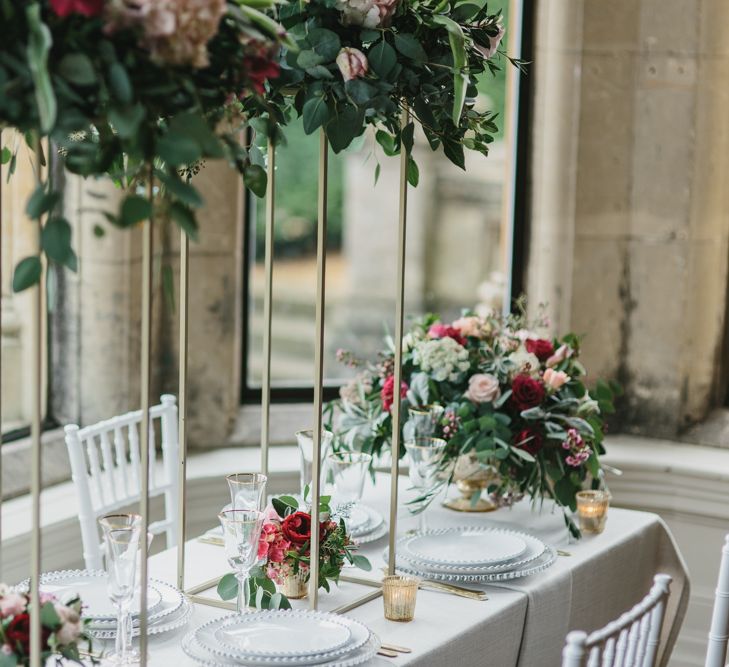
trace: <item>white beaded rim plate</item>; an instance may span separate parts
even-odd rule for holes
[[[174,616],[165,621],[152,623],[148,624],[147,635],[156,635],[176,630],[186,625],[192,615],[193,607],[191,603],[184,597],[181,605],[178,609],[178,613]],[[91,627],[87,630],[95,639],[104,640],[112,640],[116,638],[116,629],[99,629]],[[140,636],[140,630],[139,626],[134,626],[132,633],[133,638]]]
[[[423,568],[427,571],[460,574],[492,574],[514,570],[525,566],[542,556],[547,547],[540,539],[527,533],[520,534],[527,544],[527,551],[524,558],[499,565],[479,566],[436,565],[413,557],[407,554],[400,548],[403,541],[408,540],[409,536],[398,538],[397,558],[409,563],[411,567]],[[384,561],[388,562],[389,548],[385,548],[383,555]]]
[[[334,653],[351,642],[351,631],[348,625],[332,614],[296,612],[290,615],[277,612],[261,612],[231,617],[213,632],[214,637],[225,647],[243,658],[250,657],[301,657]],[[283,649],[287,642],[300,646],[309,643],[309,648],[301,648]]]
[[[277,663],[241,662],[236,659],[227,659],[210,656],[208,652],[196,641],[194,632],[189,632],[182,640],[182,649],[187,656],[203,667],[239,667],[249,665],[255,667],[259,665],[275,664]],[[323,667],[355,667],[368,661],[375,656],[381,645],[379,637],[371,632],[366,642],[358,649],[354,651],[349,655],[333,662],[318,663]]]
[[[481,583],[505,581],[526,577],[539,573],[549,568],[556,561],[557,555],[556,550],[548,545],[543,555],[532,565],[526,568],[498,573],[482,574],[461,574],[442,572],[425,571],[413,565],[403,565],[398,563],[396,567],[397,571],[414,576],[449,583]]]
[[[370,532],[360,536],[352,536],[352,538],[356,544],[360,545],[370,543],[380,539],[388,534],[388,525],[384,521],[376,528]]]
[[[116,623],[116,615],[106,589],[107,574],[102,570],[62,570],[43,573],[40,579],[41,590],[49,593],[61,599],[65,597],[63,591],[77,593],[85,607],[90,601],[97,609],[109,605],[109,610],[102,613],[89,613],[87,609],[82,615],[94,622],[111,622]],[[162,595],[158,588],[158,582],[150,581],[148,588],[148,601],[147,608],[149,616],[157,611],[162,603]],[[22,592],[29,590],[30,580],[26,579],[14,588]],[[60,587],[61,593],[53,590],[54,585]],[[132,613],[134,618],[139,617],[139,610]],[[90,589],[94,589],[101,588],[101,592]],[[137,606],[139,601],[137,597]]]
[[[349,617],[336,615],[336,619],[351,630],[351,639],[345,646],[333,651],[307,655],[261,656],[242,655],[237,651],[228,650],[220,647],[215,635],[217,629],[232,619],[236,619],[238,615],[230,615],[212,620],[198,627],[193,633],[197,645],[217,659],[243,661],[243,664],[260,666],[264,667],[270,665],[298,665],[328,664],[333,660],[347,655],[361,648],[368,640],[371,634],[370,630],[363,624]],[[330,618],[333,614],[326,612],[319,612],[304,610],[288,610],[275,612],[253,612],[244,616],[268,616],[272,614],[292,618],[308,616],[312,617]]]
[[[460,526],[445,529],[429,530],[409,535],[402,545],[402,551],[418,561],[435,565],[462,566],[477,566],[500,565],[519,558],[527,551],[527,544],[520,533],[502,528],[485,527]]]
[[[355,538],[363,536],[375,531],[377,529],[384,523],[384,518],[380,512],[366,505],[359,505],[358,507],[366,512],[368,516],[367,520],[365,523],[355,527],[354,529],[349,531],[351,537]]]

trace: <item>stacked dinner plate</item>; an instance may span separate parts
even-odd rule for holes
[[[397,569],[407,574],[450,582],[477,583],[513,579],[537,573],[551,566],[556,558],[555,550],[534,536],[524,532],[492,527],[456,527],[445,529],[411,533],[399,538],[396,543]],[[388,553],[387,548],[384,555],[387,561]]]
[[[379,638],[361,623],[345,616],[330,613],[302,610],[265,611],[225,616],[206,623],[185,637],[182,644],[184,652],[198,663],[210,667],[238,665],[254,667],[300,667],[308,665],[319,665],[323,667],[352,667],[364,663],[375,655],[380,646]]]
[[[349,533],[356,543],[363,544],[375,541],[387,534],[388,529],[383,516],[376,510],[364,504],[358,503],[351,507],[345,521]]]
[[[67,601],[77,596],[81,599],[83,605],[82,616],[91,620],[88,630],[96,639],[115,639],[117,625],[116,608],[109,599],[106,573],[102,571],[82,570],[68,570],[46,573],[41,576],[40,591],[54,595],[61,602]],[[158,634],[182,627],[189,619],[192,607],[183,594],[175,587],[160,581],[152,579],[148,587],[147,602],[148,634]],[[139,592],[137,592],[132,608],[133,636],[139,635]],[[29,585],[27,580],[17,587],[19,591],[27,591]]]

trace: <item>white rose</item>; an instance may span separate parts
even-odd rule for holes
[[[539,373],[540,365],[539,359],[534,354],[527,352],[525,349],[521,348],[506,357],[515,367],[514,374],[527,373],[531,375],[536,375]]]

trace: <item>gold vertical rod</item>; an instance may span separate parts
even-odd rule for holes
[[[0,338],[2,330],[2,312],[3,278],[2,272],[3,250],[2,244],[3,232],[2,188],[3,178],[2,169],[0,169]],[[2,445],[2,356],[0,352],[0,449]],[[2,544],[2,454],[0,450],[0,544]],[[2,570],[2,549],[0,549],[0,581],[3,581]],[[0,152],[2,149],[2,131],[0,131]]]
[[[275,147],[273,141],[269,138],[268,143],[267,166],[267,182],[265,220],[265,246],[264,265],[265,277],[263,311],[264,326],[263,339],[262,397],[261,436],[261,461],[260,466],[262,474],[267,475],[269,466],[270,420],[271,372],[272,301],[273,277],[273,263],[275,208]]]
[[[402,378],[402,345],[404,322],[404,303],[406,248],[407,190],[407,169],[409,153],[401,141],[400,160],[398,240],[395,339],[394,380],[392,415],[393,432],[392,430],[390,513],[388,574],[395,575],[396,563],[396,533],[398,498],[399,458],[401,437],[401,403],[400,390]],[[406,107],[401,114],[401,129],[405,128],[409,122],[409,112]]]
[[[151,340],[152,294],[153,232],[153,222],[154,216],[153,212],[144,224],[143,231],[142,282],[141,362],[141,375],[140,380],[142,417],[141,421],[140,450],[141,481],[140,512],[142,519],[142,528],[141,539],[145,545],[149,522],[149,447],[151,372]],[[148,624],[147,611],[148,560],[147,549],[142,547],[140,582],[140,665],[145,667],[147,663],[147,628]],[[153,206],[154,198],[153,168],[150,163],[148,174],[148,197]]]
[[[310,548],[310,575],[309,588],[310,608],[318,609],[319,551],[318,529],[319,523],[320,471],[323,418],[322,412],[323,394],[324,344],[325,297],[327,217],[328,177],[328,141],[323,128],[320,132],[320,143],[318,185],[317,265],[316,322],[314,398],[313,450],[311,496],[311,514],[312,536]]]
[[[31,316],[32,345],[31,378],[33,390],[31,413],[31,485],[32,507],[31,515],[32,527],[30,572],[31,570],[31,592],[30,603],[32,611],[30,626],[30,667],[41,667],[41,628],[39,592],[39,583],[41,567],[41,539],[40,508],[41,480],[41,431],[42,379],[42,338],[41,333],[42,311],[42,294],[43,274],[41,273],[38,284],[31,289],[30,297],[32,301]],[[38,136],[34,143],[35,150],[36,182],[41,185],[41,141]],[[39,257],[41,252],[40,235],[42,222],[39,218],[36,233],[36,246]]]
[[[186,495],[187,437],[187,387],[188,353],[189,255],[189,239],[185,231],[180,231],[180,285],[179,308],[179,367],[178,396],[178,442],[179,460],[178,473],[179,483],[178,506],[178,516],[177,577],[177,585],[180,590],[184,590],[185,547],[186,527]]]

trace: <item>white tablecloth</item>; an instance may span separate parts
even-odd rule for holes
[[[513,508],[485,514],[456,513],[434,504],[428,511],[429,527],[495,524],[523,528],[561,549],[571,553],[571,557],[561,556],[551,568],[530,578],[483,587],[489,595],[488,601],[475,601],[435,592],[419,591],[414,622],[406,623],[385,621],[380,598],[351,611],[350,615],[368,625],[385,642],[413,648],[413,652],[393,660],[377,657],[368,666],[391,664],[435,667],[453,665],[460,667],[558,667],[565,634],[572,629],[592,630],[609,622],[642,598],[649,589],[654,573],[665,572],[673,576],[672,593],[668,606],[661,662],[665,666],[685,611],[689,590],[686,568],[663,521],[653,514],[611,508],[605,533],[586,537],[579,542],[569,542],[560,512],[532,512],[526,502]],[[181,636],[201,623],[227,612],[198,604],[187,629],[149,639],[150,665],[183,667],[195,664],[180,649]],[[190,540],[187,545],[186,586],[191,587],[229,570],[221,547]],[[320,609],[333,609],[372,590],[362,585],[344,583],[330,594],[320,592]],[[175,583],[176,552],[170,549],[150,558],[150,576]],[[389,476],[379,474],[376,486],[368,487],[364,501],[386,514],[389,501]],[[362,549],[374,565],[373,577],[381,566],[385,538]],[[400,512],[398,534],[415,526],[417,521],[404,510]],[[401,482],[402,498],[408,497],[406,478]],[[350,571],[358,576],[365,576],[357,570]],[[304,600],[294,606],[307,606]]]

